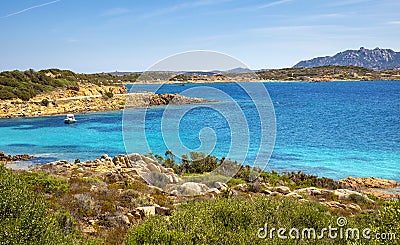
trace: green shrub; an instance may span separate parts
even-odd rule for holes
[[[44,99],[41,101],[41,105],[43,106],[46,106],[46,108],[49,104],[50,103],[48,99]]]
[[[76,77],[71,80],[61,79],[57,79],[46,75],[47,71],[42,71],[36,72],[32,70],[28,70],[24,72],[19,71],[8,71],[0,72],[0,99],[9,99],[18,98],[27,101],[38,94],[45,92],[49,92],[57,88],[65,87],[69,85],[76,85],[77,81]]]
[[[231,178],[227,183],[227,185],[231,187],[234,186],[241,184],[245,184],[247,182],[241,179],[235,178]]]
[[[25,172],[20,174],[20,176],[23,180],[25,182],[36,190],[39,190],[44,191],[48,193],[53,192],[62,192],[64,193],[68,191],[69,187],[67,180],[59,177],[54,177],[42,172],[36,172],[28,173],[30,172]]]
[[[46,203],[43,197],[37,193],[31,190],[30,184],[26,183],[25,179],[2,166],[0,166],[0,238],[1,244],[73,244],[75,241],[68,222],[60,216],[54,215],[49,213],[46,207]]]
[[[367,204],[371,202],[363,196],[362,195],[354,194],[350,194],[348,200],[349,198],[349,201],[359,204]]]
[[[284,228],[288,230],[294,227],[299,229],[306,228],[313,228],[318,231],[325,227],[336,224],[336,217],[329,215],[326,208],[316,203],[302,203],[297,201],[286,199],[273,199],[265,197],[260,197],[252,200],[236,198],[232,199],[222,198],[210,201],[191,202],[187,204],[183,204],[174,211],[171,217],[167,220],[163,217],[157,216],[151,217],[142,224],[130,230],[127,237],[127,244],[267,244],[292,244],[298,242],[301,244],[307,244],[311,241],[312,244],[340,244],[339,240],[320,239],[322,240],[306,239],[294,240],[290,239],[284,240],[280,239],[275,235],[273,239],[268,238],[264,239],[258,238],[257,231],[267,223],[269,227]]]
[[[107,92],[103,95],[107,98],[111,98],[115,95],[111,92]]]
[[[400,238],[400,200],[398,200],[385,203],[382,209],[379,210],[377,215],[375,214],[369,214],[367,224],[370,224],[371,229],[375,234],[379,233],[380,234],[384,233],[387,234],[393,234],[396,236],[397,242]],[[394,244],[395,241],[387,240],[388,243]],[[379,244],[379,241],[376,243]]]

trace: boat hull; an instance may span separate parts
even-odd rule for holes
[[[72,124],[76,122],[76,120],[64,120],[64,123],[67,124]]]

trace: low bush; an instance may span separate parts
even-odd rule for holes
[[[46,207],[46,202],[43,196],[32,190],[31,185],[24,178],[0,165],[0,238],[1,244],[72,244],[76,242],[72,233],[72,229],[69,221],[70,217],[67,215],[59,215],[49,213]]]
[[[66,179],[63,179],[59,177],[54,177],[49,175],[41,172],[24,172],[20,174],[20,178],[22,178],[24,182],[31,186],[36,190],[38,190],[43,191],[48,193],[53,192],[62,192],[64,193],[68,191],[69,187],[69,185]]]
[[[257,234],[260,228],[264,228],[266,223],[269,228],[284,228],[288,231],[294,227],[301,230],[304,228],[313,228],[318,231],[325,227],[336,225],[336,217],[329,214],[327,208],[315,203],[302,203],[297,201],[286,199],[273,199],[265,197],[260,197],[252,200],[236,198],[230,199],[222,198],[210,201],[199,201],[181,205],[172,215],[167,221],[164,217],[156,216],[151,217],[142,224],[130,230],[127,237],[127,244],[267,244],[294,244],[294,243],[307,244],[341,244],[340,239],[313,239],[309,240],[305,239],[301,239],[301,233],[299,239],[288,239],[284,240],[278,238],[276,232],[272,239],[268,236],[264,239],[258,237]],[[259,233],[263,235],[264,230]]]
[[[41,105],[47,107],[49,104],[50,103],[48,99],[44,99],[41,101]]]

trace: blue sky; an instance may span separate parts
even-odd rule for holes
[[[50,1],[42,0],[2,0],[0,4],[0,26],[2,33],[0,41],[0,70],[27,69],[32,68],[36,70],[55,67],[80,72],[125,71],[138,71],[146,69],[159,60],[176,53],[193,50],[212,50],[225,53],[239,59],[253,69],[290,67],[301,60],[319,56],[332,55],[345,49],[372,48],[390,48],[400,52],[400,0],[252,0],[244,1],[237,0],[153,1],[63,0]]]

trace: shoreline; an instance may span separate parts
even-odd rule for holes
[[[325,176],[321,175],[321,176],[310,173],[305,173],[301,171],[304,174],[312,176],[313,175],[319,178],[325,178],[344,183],[349,186],[355,189],[359,189],[362,182],[369,181],[369,188],[374,188],[379,189],[380,187],[376,185],[375,180],[381,180],[385,184],[392,184],[396,181],[399,185],[398,186],[392,187],[381,188],[382,190],[386,190],[390,191],[392,188],[398,194],[400,194],[400,182],[398,180],[381,177],[373,176],[359,176],[349,175],[338,179]],[[6,155],[12,158],[15,157],[29,157],[29,158],[10,161],[2,161],[0,158],[0,164],[4,164],[11,169],[16,170],[29,170],[33,167],[38,166],[43,166],[49,164],[53,162],[73,162],[73,160],[60,159],[47,162],[36,163],[32,162],[36,158],[41,158],[34,154],[18,153],[15,155]],[[279,174],[284,174],[288,171],[279,171],[272,169],[267,172],[276,172]],[[82,162],[88,162],[95,161],[92,159],[87,159]],[[118,154],[117,156],[126,155],[130,155],[132,154]],[[144,156],[146,154],[132,153]],[[5,153],[0,151],[0,155]]]
[[[145,85],[150,85],[161,84],[159,85],[168,84],[185,84],[183,85],[190,84],[202,84],[225,83],[258,83],[256,82],[263,83],[315,83],[338,82],[379,82],[396,81],[400,81],[400,79],[378,80],[368,80],[356,79],[352,80],[348,79],[339,80],[336,79],[332,80],[209,80],[198,80],[176,81],[154,81],[156,82],[150,81],[145,81],[125,82],[121,84],[128,85],[132,85],[136,84]]]
[[[80,113],[84,114],[94,112],[102,112],[123,110],[127,107],[136,108],[144,108],[150,106],[166,105],[170,101],[160,101],[158,97],[169,96],[172,94],[157,94],[150,92],[138,92],[128,93],[125,88],[114,86],[109,86],[95,87],[92,85],[88,87],[82,87],[77,96],[72,96],[70,90],[58,91],[56,93],[42,94],[28,101],[22,101],[18,99],[10,100],[0,100],[0,119],[21,118],[31,118],[47,116],[58,116],[73,113]],[[367,82],[373,80],[343,80],[321,81],[303,81],[253,80],[242,81],[234,80],[215,80],[211,81],[201,80],[184,82],[172,81],[143,82],[127,83],[123,83],[123,85],[151,85],[176,84],[180,85],[201,84],[234,83],[309,83],[344,82]],[[178,104],[192,104],[217,102],[213,100],[207,100],[199,98],[191,98],[182,96],[178,94],[173,94],[180,100]],[[107,97],[104,91],[115,91],[119,93],[112,93],[112,97]],[[130,96],[137,97],[129,100],[131,104],[127,106],[126,98]],[[400,80],[374,80],[375,82],[400,81]],[[60,97],[60,94],[66,91],[66,97]],[[151,105],[150,100],[159,100]],[[46,101],[47,105],[45,106],[40,103]]]
[[[51,102],[48,106],[44,106],[33,101],[23,102],[16,102],[11,100],[0,102],[0,119],[21,118],[31,118],[47,116],[58,116],[72,113],[75,114],[83,114],[95,112],[102,112],[123,110],[126,108],[143,108],[167,105],[196,104],[217,102],[213,100],[207,100],[200,98],[193,98],[187,97],[177,94],[157,94],[149,92],[143,93],[135,93],[115,94],[110,98],[106,98],[100,95],[98,96],[70,97],[58,99]]]
[[[168,176],[173,175],[174,179],[170,184],[180,184],[192,181],[200,183],[209,181],[204,172],[202,175],[188,176],[176,172],[176,166],[171,168],[162,167],[160,163],[157,163],[156,159],[151,157],[136,153],[130,154],[122,154],[111,157],[105,154],[98,158],[84,161],[79,161],[57,160],[42,164],[27,165],[17,166],[25,162],[29,162],[29,159],[23,160],[0,162],[13,171],[46,172],[51,173],[57,176],[69,177],[75,170],[75,169],[93,174],[99,173],[104,174],[109,172],[120,171],[123,173],[135,173],[141,177],[145,182],[150,181],[145,177],[152,171],[157,171]],[[317,176],[310,174],[306,174],[302,172],[294,173],[296,172],[281,173],[277,172],[278,176],[283,176],[300,175],[309,179],[313,179],[313,184],[318,185],[320,180],[325,180],[320,183],[328,183],[328,186],[339,189],[345,188],[346,189],[356,191],[360,193],[369,194],[382,199],[389,199],[397,197],[400,193],[400,182],[389,179],[374,177],[355,177],[349,176],[338,180],[329,178],[322,176]],[[137,161],[141,159],[139,166],[127,164],[128,161]],[[12,160],[13,157],[26,156],[31,156],[26,154],[13,156],[2,154]],[[262,173],[273,174],[273,170],[267,172],[262,170],[259,174],[263,177]],[[227,181],[235,177],[218,177]],[[284,184],[280,183],[281,186],[287,186],[289,183]],[[238,168],[242,165],[235,163]],[[150,170],[142,170],[149,168]],[[155,187],[160,188],[156,184]]]

